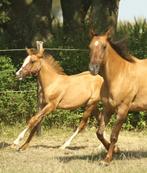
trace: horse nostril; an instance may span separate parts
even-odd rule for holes
[[[14,74],[16,74],[16,78],[20,80],[22,80],[22,76],[20,72],[21,71],[18,71]]]
[[[93,71],[93,66],[90,62],[89,66],[89,70],[92,71]]]
[[[95,75],[99,73],[100,67],[100,65],[98,64],[94,64],[90,63],[89,65],[89,69],[91,73]]]

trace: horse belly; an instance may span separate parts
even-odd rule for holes
[[[142,111],[147,110],[147,88],[142,87],[140,91],[141,92],[138,92],[135,98],[131,104],[130,107],[130,111]]]
[[[67,109],[72,109],[77,108],[83,105],[88,101],[90,97],[90,93],[86,91],[83,90],[79,92],[78,91],[70,90],[66,92],[64,96],[60,102],[58,106],[58,108]]]

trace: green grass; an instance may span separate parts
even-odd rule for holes
[[[99,152],[97,149],[99,142],[96,137],[95,132],[95,128],[91,129],[87,129],[80,134],[76,138],[68,149],[64,150],[60,150],[59,147],[68,137],[72,133],[72,129],[53,129],[43,130],[42,136],[38,137],[35,136],[32,141],[29,148],[23,152],[19,152],[9,147],[18,134],[23,128],[21,126],[13,127],[6,127],[1,127],[0,140],[0,173],[50,173],[109,173],[147,173],[147,133],[143,131],[144,132],[127,132],[125,131],[121,132],[118,144],[121,150],[121,154],[114,155],[114,158],[110,166],[106,167],[99,166],[98,163],[105,156],[105,152]],[[107,132],[107,136],[110,134],[109,129]]]

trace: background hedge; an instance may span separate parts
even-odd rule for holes
[[[37,110],[37,102],[36,83],[36,79],[31,77],[21,81],[16,80],[15,75],[15,71],[21,66],[22,62],[26,55],[25,52],[15,52],[11,53],[4,53],[0,57],[0,117],[0,121],[2,124],[13,125],[20,123],[25,123]],[[147,57],[147,24],[146,20],[135,20],[135,23],[119,23],[117,33],[117,38],[122,38],[127,37],[128,41],[128,46],[131,54],[141,59]],[[66,74],[75,74],[84,71],[88,69],[89,57],[89,52],[73,51],[49,51],[61,64],[65,70]],[[79,122],[83,112],[83,107],[74,111],[58,110],[53,113],[49,116],[47,116],[43,123],[45,127],[50,127],[54,126],[59,127],[73,127],[77,126]],[[130,112],[127,120],[123,127],[128,130],[135,129],[142,129],[147,127],[147,117],[145,112]],[[60,32],[56,39],[52,42],[52,46],[50,43],[46,43],[46,47],[59,47],[62,43]],[[71,48],[73,44],[75,48],[78,47],[77,38],[74,40],[68,40],[65,46]],[[92,126],[96,124],[93,117],[88,125]],[[111,126],[115,120],[114,116],[109,124]],[[88,45],[88,40],[85,40],[85,45]],[[7,92],[11,90],[16,92]],[[84,41],[84,34],[83,39]]]

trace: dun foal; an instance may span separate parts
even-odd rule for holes
[[[147,110],[147,78],[146,80],[147,72],[147,60],[140,60],[128,54],[128,52],[121,48],[118,41],[116,44],[110,41],[111,32],[110,30],[101,36],[95,35],[91,41],[89,46],[90,50],[90,62],[89,67],[92,73],[96,74],[100,73],[104,79],[102,90],[101,98],[104,104],[104,111],[100,115],[100,126],[97,131],[97,135],[99,139],[103,144],[108,151],[108,152],[102,164],[107,164],[111,161],[114,150],[117,150],[117,147],[115,147],[116,141],[117,143],[119,133],[122,126],[127,117],[128,111],[138,111]],[[103,134],[105,126],[115,111],[117,119],[112,130],[110,139],[110,143],[104,138]]]
[[[103,81],[103,78],[98,75],[93,75],[88,71],[75,75],[65,75],[62,68],[59,64],[51,55],[45,55],[43,47],[42,45],[39,51],[31,49],[27,49],[28,56],[26,58],[21,68],[17,72],[16,74],[19,79],[22,79],[30,75],[34,75],[38,78],[41,85],[42,90],[43,94],[43,102],[44,106],[42,110],[32,117],[28,123],[27,127],[22,131],[18,137],[13,143],[14,146],[17,146],[24,137],[25,133],[29,130],[31,130],[29,137],[26,141],[19,149],[25,149],[28,145],[37,128],[38,125],[47,114],[54,111],[58,108],[67,109],[74,109],[79,107],[85,105],[85,109],[84,114],[79,126],[73,135],[69,139],[68,141],[63,144],[61,148],[64,148],[68,146],[73,138],[84,128],[90,115],[95,112],[96,116],[99,113],[96,110],[96,106],[100,98],[100,92]]]

